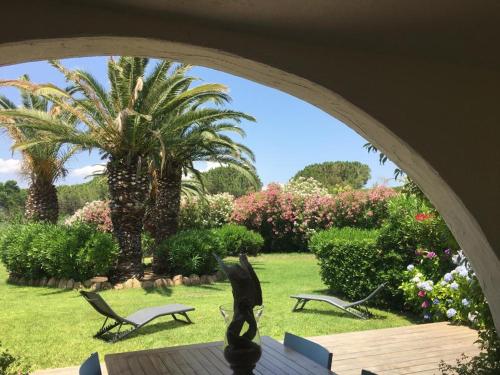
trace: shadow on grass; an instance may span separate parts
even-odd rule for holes
[[[151,323],[137,330],[119,341],[120,342],[126,341],[132,339],[137,338],[148,335],[163,331],[166,331],[177,328],[190,325],[179,321],[171,320],[165,322]],[[110,338],[113,334],[103,335],[103,342]]]
[[[74,293],[74,290],[70,289],[54,289],[45,288],[47,291],[39,294],[43,295],[41,296],[57,295],[62,294],[66,294],[72,292]],[[75,297],[79,297],[80,295],[75,293],[74,295]]]
[[[322,310],[314,308],[305,308],[304,310],[300,310],[293,313],[294,314],[306,314],[310,315],[317,314],[329,316],[342,318],[346,318],[351,320],[363,322],[364,320],[356,317],[346,312],[339,310]],[[380,315],[372,312],[372,316],[365,321],[374,320],[386,320],[387,316]]]
[[[170,297],[173,293],[173,292],[172,288],[166,287],[163,287],[159,288],[153,288],[143,289],[146,295],[151,294],[157,294],[163,296]]]

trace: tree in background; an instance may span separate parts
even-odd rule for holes
[[[202,178],[206,191],[210,194],[228,193],[236,197],[239,197],[251,192],[260,191],[262,187],[262,183],[259,177],[255,173],[255,178],[249,181],[248,176],[233,168],[225,166],[220,167],[214,168],[202,173]]]
[[[333,162],[327,162],[309,165],[297,173],[292,179],[300,177],[309,178],[313,178],[327,188],[330,192],[334,192],[338,187],[349,186],[355,189],[360,189],[366,184],[370,177],[370,169],[368,165],[355,161],[337,161]]]
[[[23,189],[22,191],[15,180],[9,180],[3,183],[0,182],[0,221],[10,221],[18,217],[22,216],[24,206],[26,197],[26,193]]]
[[[38,142],[42,137],[42,132],[30,126],[35,125],[44,125],[47,119],[67,123],[69,128],[75,128],[75,119],[72,114],[48,99],[39,95],[34,94],[27,89],[31,85],[28,76],[24,76],[18,81],[22,100],[22,106],[18,107],[4,96],[0,96],[0,126],[5,129],[14,142],[13,148],[20,150],[22,157],[22,173],[29,179],[29,185],[25,208],[25,215],[27,219],[37,221],[57,222],[59,214],[59,209],[57,193],[55,182],[68,173],[64,165],[77,149],[73,147],[65,147],[64,142],[42,143]],[[34,114],[34,116],[19,117],[15,116],[20,113],[27,114]]]
[[[61,215],[67,216],[72,215],[79,209],[83,207],[86,203],[99,200],[107,200],[109,197],[109,193],[106,178],[103,176],[97,176],[85,183],[70,185],[61,185],[57,187],[60,211]]]

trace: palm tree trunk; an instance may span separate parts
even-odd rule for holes
[[[111,158],[107,165],[108,177],[108,182],[110,197],[110,206],[111,218],[113,226],[113,232],[119,243],[120,251],[113,275],[113,282],[122,281],[134,277],[139,278],[143,277],[141,238],[145,208],[145,204],[148,196],[148,175],[142,171],[137,160],[133,161],[127,161],[123,159],[114,160]]]
[[[163,173],[158,175],[157,180],[157,192],[155,206],[156,221],[154,234],[156,247],[164,240],[177,233],[179,225],[179,216],[181,192],[182,172],[182,168],[178,163],[168,163]],[[168,265],[160,260],[155,251],[152,264],[154,272],[161,273],[168,271]],[[164,259],[169,257],[163,254]]]
[[[38,180],[34,178],[28,189],[28,193],[25,205],[25,215],[28,220],[39,221],[44,221],[52,223],[56,223],[58,219],[59,211],[57,192],[56,188],[52,183]]]

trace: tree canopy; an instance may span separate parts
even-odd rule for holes
[[[236,197],[242,196],[250,192],[257,191],[262,188],[262,183],[258,176],[255,174],[255,181],[250,180],[247,176],[240,171],[231,167],[225,166],[221,166],[202,173],[202,177],[206,191],[210,194],[228,193]]]
[[[26,190],[21,190],[16,181],[12,180],[9,180],[3,183],[0,182],[0,221],[6,221],[11,220],[17,217],[22,217],[26,196]]]
[[[327,162],[308,165],[297,173],[292,179],[300,177],[309,178],[313,178],[319,182],[330,191],[334,191],[336,187],[348,185],[355,189],[362,188],[367,182],[371,175],[369,166],[365,164],[355,161],[337,161],[333,162]]]

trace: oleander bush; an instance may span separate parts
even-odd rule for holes
[[[259,233],[249,230],[244,226],[232,224],[228,224],[214,230],[214,232],[218,237],[224,253],[229,256],[236,256],[242,253],[253,256],[257,255],[264,245],[264,239]]]
[[[74,214],[66,219],[65,222],[66,225],[71,225],[81,223],[85,223],[94,226],[99,230],[103,232],[107,232],[112,233],[113,227],[110,215],[109,201],[97,200],[97,201],[88,202],[80,209],[76,210]]]
[[[260,192],[252,193],[235,200],[232,216],[232,221],[260,233],[265,241],[264,251],[303,251],[308,250],[307,243],[310,237],[316,232],[333,227],[343,227],[347,226],[370,229],[379,227],[387,214],[387,202],[396,194],[392,188],[378,187],[365,191],[348,189],[342,191],[335,195],[328,194],[325,190],[310,181],[303,180],[293,181],[284,187],[276,184],[269,185],[267,189]]]
[[[0,256],[8,271],[16,275],[31,279],[38,279],[42,277],[51,277],[73,279],[77,281],[82,281],[97,275],[109,275],[118,253],[118,246],[111,234],[98,231],[92,226],[81,224],[68,226],[40,223],[22,225],[12,225],[3,231],[0,241]]]
[[[219,193],[221,194],[207,195],[202,198],[194,196],[192,197],[183,197],[181,201],[181,206],[179,216],[179,226],[181,230],[196,229],[205,229],[221,227],[223,225],[229,223],[233,209],[233,204],[234,198],[231,194],[225,193]]]
[[[213,230],[207,229],[192,229],[190,230],[182,231],[162,242],[158,247],[158,256],[161,263],[166,265],[172,275],[179,274],[185,275],[196,274],[200,275],[213,273],[217,268],[217,263],[213,253],[223,257],[226,255],[218,237]]]

